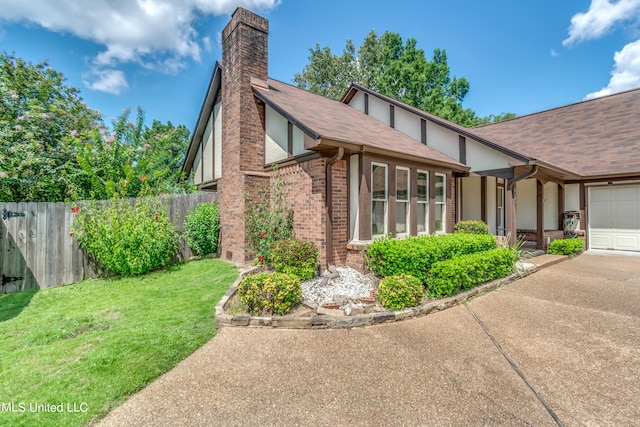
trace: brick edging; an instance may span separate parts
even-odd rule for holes
[[[278,316],[265,316],[231,315],[226,313],[225,307],[237,290],[239,283],[246,275],[255,273],[264,269],[261,265],[242,270],[238,278],[215,307],[215,317],[218,325],[236,327],[240,326],[297,329],[347,329],[403,320],[419,317],[444,310],[458,305],[478,296],[511,283],[521,278],[540,270],[540,266],[523,272],[514,273],[508,276],[479,286],[454,296],[433,301],[418,306],[397,311],[390,311],[350,316],[341,316],[317,315],[310,317]]]

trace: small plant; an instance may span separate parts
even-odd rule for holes
[[[296,275],[277,273],[261,273],[244,277],[238,287],[238,291],[240,299],[247,307],[250,314],[255,315],[267,315],[276,314],[283,315],[287,313],[294,307],[302,301],[302,292],[300,280]]]
[[[579,238],[569,238],[567,239],[558,239],[551,242],[548,249],[548,254],[569,255],[583,251],[584,246],[584,241]]]
[[[82,248],[95,257],[96,261],[111,272],[121,275],[143,274],[167,265],[178,250],[178,231],[170,221],[166,207],[158,199],[144,198],[137,200],[134,208],[127,200],[115,199],[104,205],[93,204],[89,207],[78,209],[77,216],[72,229]]]
[[[378,290],[378,298],[381,303],[386,309],[395,310],[401,310],[410,307],[414,307],[419,305],[423,297],[424,293],[423,287],[420,280],[410,275],[397,275],[383,278],[380,282]]]
[[[217,252],[220,228],[219,211],[217,202],[198,205],[186,215],[184,224],[185,230],[189,245],[196,254],[201,256]]]
[[[459,222],[455,224],[454,229],[454,233],[458,234],[488,234],[489,230],[488,226],[485,222],[478,220],[464,220]]]
[[[429,298],[440,298],[455,295],[465,290],[470,289],[479,284],[509,275],[513,271],[515,259],[513,251],[507,247],[502,247],[483,252],[465,255],[444,261],[435,263],[431,269],[427,285]]]
[[[312,242],[294,239],[272,242],[270,249],[271,263],[276,272],[283,273],[292,274],[298,277],[302,280],[306,280],[314,277],[317,273],[317,269],[319,254],[317,246]]]
[[[276,168],[274,166],[274,175],[271,179],[269,185],[258,188],[255,198],[245,193],[245,199],[253,199],[246,215],[246,235],[251,249],[255,255],[255,264],[267,264],[271,262],[270,254],[271,244],[276,241],[294,238],[293,225],[293,214],[286,190],[286,183],[279,178]]]

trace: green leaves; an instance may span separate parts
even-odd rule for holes
[[[513,251],[508,248],[498,248],[490,250],[461,256],[435,263],[430,270],[430,276],[427,282],[429,298],[440,298],[455,295],[465,290],[470,289],[479,284],[509,275],[513,270],[515,259]]]
[[[271,245],[271,250],[270,255],[271,263],[277,272],[292,274],[298,277],[302,280],[307,280],[317,275],[317,270],[319,254],[318,248],[313,242],[296,239],[290,239],[273,242]]]
[[[580,252],[584,249],[584,240],[577,238],[569,238],[567,239],[557,239],[553,241],[549,244],[548,252],[549,254],[568,255]]]
[[[220,225],[219,210],[217,202],[209,204],[201,204],[189,212],[185,218],[184,225],[189,245],[197,255],[205,255],[217,252]]]
[[[414,307],[419,305],[423,297],[423,287],[419,279],[409,275],[398,275],[384,278],[380,281],[377,298],[386,309],[395,310],[401,310],[410,307]]]
[[[121,275],[130,275],[143,274],[167,265],[177,252],[179,239],[178,231],[169,219],[167,209],[158,199],[138,199],[134,207],[126,200],[114,200],[106,204],[81,207],[76,220],[73,225],[73,231],[81,246],[94,256],[96,260],[109,271]]]
[[[463,107],[463,102],[470,89],[470,84],[466,78],[452,77],[445,50],[435,49],[431,60],[428,60],[423,50],[417,47],[417,39],[409,38],[404,42],[398,33],[387,31],[380,36],[373,29],[365,38],[357,51],[352,40],[347,40],[346,45],[341,55],[334,54],[328,46],[322,47],[318,44],[310,50],[309,62],[300,73],[295,74],[293,80],[299,87],[330,98],[340,100],[351,83],[355,83],[464,126],[473,126],[516,116],[508,112],[483,118],[477,116],[473,110]]]
[[[464,234],[453,234],[451,235],[437,235],[413,237],[401,240],[387,238],[374,241],[367,251],[367,265],[370,270],[381,276],[391,276],[403,274],[407,274],[420,279],[424,284],[434,263],[461,255],[484,251],[496,248],[496,239],[490,235]]]
[[[283,315],[287,313],[294,307],[302,301],[302,292],[300,280],[297,276],[293,275],[275,272],[277,273],[260,273],[256,275],[251,275],[244,277],[238,287],[238,291],[240,299],[243,303],[247,305],[249,312],[253,315],[267,315],[276,314]]]
[[[144,125],[144,112],[139,108],[132,122],[129,109],[112,123],[111,131],[105,126],[99,111],[88,108],[79,95],[79,90],[65,84],[65,77],[51,68],[44,62],[34,65],[5,52],[0,52],[0,201],[39,201],[46,202],[111,198],[193,191],[192,184],[186,179],[179,183],[182,162],[189,142],[189,132],[186,127],[153,121],[151,128]]]

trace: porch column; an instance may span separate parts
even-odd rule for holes
[[[541,250],[544,249],[544,186],[540,180],[536,180],[537,188],[537,194],[536,209],[537,215],[536,238],[536,248]]]

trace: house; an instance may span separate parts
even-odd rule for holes
[[[468,129],[355,84],[337,102],[268,77],[268,20],[239,7],[222,33],[222,63],[216,63],[183,167],[199,188],[218,191],[221,219],[221,257],[243,264],[252,258],[245,241],[245,212],[256,196],[256,187],[269,181],[275,164],[279,175],[288,185],[297,237],[317,243],[322,263],[363,267],[362,251],[373,239],[389,234],[397,237],[452,232],[455,222],[466,219],[486,220],[492,234],[514,237],[524,233],[541,248],[551,239],[563,236],[564,211],[574,211],[580,218],[579,229],[590,247],[640,251],[640,158],[638,154],[640,133],[634,119],[640,112],[640,91],[631,91],[476,128]]]

